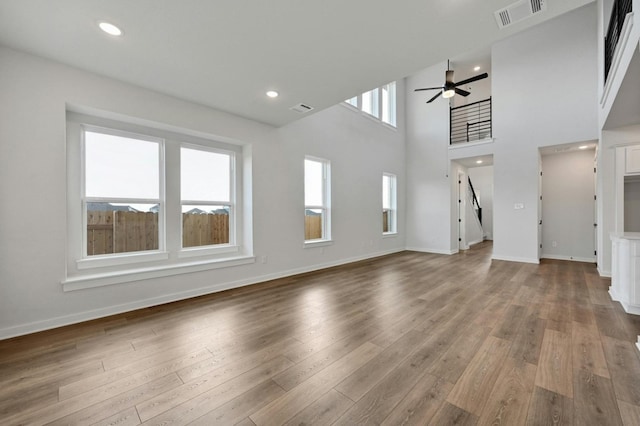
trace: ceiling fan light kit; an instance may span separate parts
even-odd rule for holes
[[[458,88],[458,86],[462,86],[488,77],[488,73],[483,73],[456,83],[454,80],[454,71],[449,69],[449,62],[448,60],[447,70],[445,76],[445,82],[443,86],[437,87],[421,88],[413,90],[416,91],[437,90],[442,91],[426,102],[431,103],[442,94],[443,98],[447,99],[451,98],[456,94],[466,97],[470,95],[468,91]]]

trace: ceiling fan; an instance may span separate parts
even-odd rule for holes
[[[459,82],[454,82],[454,71],[449,69],[449,60],[445,78],[445,82],[443,86],[438,87],[420,88],[414,91],[438,90],[442,91],[426,102],[431,103],[442,94],[443,98],[451,98],[456,94],[467,97],[471,93],[457,87],[474,82],[488,77],[488,73],[483,73]]]

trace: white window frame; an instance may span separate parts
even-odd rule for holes
[[[207,254],[213,254],[234,252],[238,251],[236,236],[237,231],[236,222],[236,189],[237,185],[236,180],[237,176],[236,171],[236,153],[232,151],[186,143],[182,143],[179,147],[189,149],[228,155],[230,163],[230,201],[209,200],[205,201],[185,200],[180,197],[180,210],[182,216],[182,205],[198,205],[202,206],[217,205],[222,205],[229,206],[229,243],[225,244],[212,245],[188,247],[183,246],[183,228],[181,220],[180,233],[180,248],[179,257],[186,257],[199,256]]]
[[[364,116],[383,123],[392,128],[397,128],[397,83],[394,81],[382,86],[363,93],[355,97],[346,100],[342,103],[351,108],[355,108],[360,110]],[[367,93],[371,93],[370,101],[365,103],[365,98]]]
[[[94,267],[133,263],[144,261],[166,259],[165,240],[165,198],[164,139],[144,134],[88,124],[80,124],[80,131],[81,172],[80,185],[82,212],[81,222],[82,230],[81,256],[77,263],[78,269],[85,269]],[[87,132],[97,133],[156,143],[158,144],[159,197],[155,199],[108,197],[87,197],[86,192],[85,136]],[[90,256],[87,253],[88,226],[87,213],[87,205],[91,202],[100,202],[130,204],[159,204],[158,219],[158,249],[141,251],[116,253]]]
[[[67,249],[66,276],[62,281],[63,291],[69,291],[220,268],[254,263],[251,233],[251,210],[244,210],[245,191],[250,194],[251,188],[243,188],[245,162],[250,168],[251,156],[244,157],[245,150],[250,153],[251,147],[241,142],[212,136],[208,138],[199,132],[181,131],[171,126],[149,127],[135,119],[127,120],[105,118],[115,116],[106,112],[104,116],[88,115],[83,111],[67,111]],[[86,203],[91,201],[84,193],[84,129],[161,143],[160,160],[160,183],[158,223],[158,250],[87,256]],[[230,197],[233,206],[230,219],[230,244],[182,248],[182,214],[180,190],[180,147],[187,147],[233,154],[233,161]],[[114,202],[158,202],[153,200],[117,198]]]
[[[389,230],[385,233],[383,229],[383,235],[392,235],[397,234],[397,177],[394,173],[383,173],[382,192],[382,211],[385,212],[384,203],[384,183],[385,178],[389,179],[389,199],[387,200],[389,204],[389,208],[387,209]]]
[[[304,204],[304,210],[303,212],[306,216],[306,210],[322,210],[322,237],[318,239],[305,240],[305,247],[316,246],[326,244],[332,242],[331,235],[331,166],[329,160],[312,156],[305,156],[304,160],[316,162],[322,165],[322,186],[322,205],[310,205]],[[306,167],[303,169],[306,174]]]

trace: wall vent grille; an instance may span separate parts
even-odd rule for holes
[[[504,28],[528,18],[529,18],[535,14],[545,11],[547,7],[546,4],[546,0],[520,0],[500,10],[499,10],[494,13],[497,24],[500,29]]]

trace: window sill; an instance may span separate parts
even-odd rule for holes
[[[255,263],[255,256],[235,256],[222,259],[217,259],[197,260],[167,265],[146,267],[113,272],[98,273],[89,275],[84,275],[68,277],[61,283],[65,292],[98,287],[122,283],[171,276],[181,274],[231,267]]]
[[[398,236],[398,233],[396,232],[387,232],[382,234],[382,238],[393,238]]]
[[[160,251],[154,251],[152,252],[135,252],[123,253],[119,255],[112,255],[94,256],[82,259],[76,261],[77,268],[80,270],[85,270],[95,268],[113,266],[124,265],[136,263],[165,260],[169,258],[168,252]]]
[[[221,254],[239,252],[239,246],[229,245],[224,245],[222,246],[207,246],[187,248],[183,248],[178,254],[178,258],[189,258],[203,256],[216,255]]]
[[[304,246],[305,250],[307,248],[311,248],[328,246],[333,245],[333,240],[311,240],[309,241],[305,241]]]

